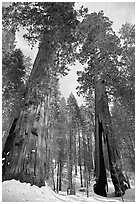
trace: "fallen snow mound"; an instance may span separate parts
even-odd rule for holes
[[[2,201],[5,202],[24,202],[41,201],[58,201],[57,194],[52,191],[47,185],[43,187],[40,188],[34,185],[32,187],[30,184],[24,183],[20,183],[19,181],[13,180],[9,180],[11,181],[4,181],[2,185]]]
[[[131,189],[126,190],[125,195],[123,196],[125,201],[128,202],[135,202],[135,188]]]

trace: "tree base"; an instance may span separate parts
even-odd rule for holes
[[[115,197],[120,197],[124,195],[124,192],[122,191],[115,191]]]
[[[70,188],[72,189],[68,188],[67,189],[67,195],[76,195],[75,188]]]
[[[128,189],[128,186],[127,185],[122,183],[121,186],[121,188],[118,188],[120,187],[116,185],[115,188],[115,197],[120,197],[124,195],[126,190]]]
[[[101,185],[97,184],[94,184],[93,189],[94,189],[94,193],[96,193],[96,194],[104,197],[108,197],[107,196],[106,190],[104,185],[100,184]]]

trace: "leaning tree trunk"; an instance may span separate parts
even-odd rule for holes
[[[97,182],[96,185],[99,190],[102,184],[98,182],[99,178],[100,180],[101,170],[101,162],[100,158],[102,157],[103,160],[102,138],[102,135],[104,138],[105,143],[106,141],[107,146],[109,162],[111,176],[112,180],[115,190],[115,194],[116,196],[120,196],[125,193],[125,191],[128,187],[123,182],[127,182],[122,172],[122,168],[120,158],[115,142],[115,138],[113,134],[112,127],[111,118],[108,105],[108,100],[105,88],[104,81],[99,80],[96,84],[96,100],[95,104],[96,108],[96,135],[95,134],[96,142],[96,170]],[[105,170],[105,166],[104,165],[104,169]],[[104,170],[104,172],[103,174],[105,174],[105,172]]]
[[[50,92],[49,81],[50,81],[49,70],[51,66],[52,60],[53,52],[50,47],[49,42],[46,42],[44,45],[41,43],[33,68],[30,78],[27,85],[27,90],[25,95],[24,106],[20,114],[16,124],[14,128],[11,128],[3,150],[6,154],[6,157],[3,166],[3,180],[7,180],[14,179],[19,180],[22,182],[27,182],[36,185],[40,187],[45,185],[45,166],[47,161],[45,156],[47,139],[47,133],[48,113]],[[11,137],[12,141],[12,144],[8,150],[6,150],[7,144]]]

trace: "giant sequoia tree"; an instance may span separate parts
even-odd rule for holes
[[[118,91],[118,87],[114,84],[114,79],[119,78],[120,63],[118,57],[121,53],[120,40],[113,31],[111,27],[112,23],[109,18],[105,17],[103,11],[98,12],[100,13],[93,13],[86,15],[86,16],[81,24],[80,23],[77,30],[78,34],[78,40],[80,44],[78,57],[79,61],[83,64],[87,64],[84,72],[79,72],[79,78],[78,80],[81,85],[78,91],[90,95],[95,90],[95,163],[96,185],[94,186],[94,190],[97,194],[106,196],[106,186],[107,184],[106,171],[104,159],[104,148],[107,148],[110,168],[111,176],[115,189],[116,196],[120,196],[124,193],[126,188],[124,184],[125,179],[121,169],[119,152],[115,144],[115,137],[113,133],[112,128],[111,119],[108,106],[108,99],[106,93],[106,88],[110,95],[115,96]]]
[[[12,179],[16,179],[40,186],[45,185],[45,166],[47,161],[45,152],[47,151],[46,146],[48,131],[48,127],[49,107],[51,92],[51,78],[52,74],[57,74],[61,73],[64,74],[66,69],[65,65],[73,61],[73,47],[75,43],[75,39],[73,33],[73,31],[78,22],[76,18],[76,13],[73,8],[74,3],[51,3],[53,2],[43,3],[28,2],[24,3],[14,3],[3,10],[3,25],[9,26],[9,30],[13,26],[17,31],[21,27],[25,28],[28,32],[24,36],[32,46],[36,41],[39,41],[39,48],[30,77],[27,83],[26,90],[24,94],[24,105],[18,117],[12,126],[8,135],[3,152],[5,156],[5,161],[3,167],[3,180]],[[8,144],[10,140],[13,142],[10,146]]]

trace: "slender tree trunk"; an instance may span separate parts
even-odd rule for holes
[[[52,177],[53,187],[54,193],[56,191],[55,180],[54,176],[55,172],[54,174],[55,166],[55,164],[53,160],[51,161],[52,165],[51,164],[52,172]]]
[[[75,167],[75,174],[77,177],[77,152],[76,139],[76,126],[75,128],[75,137],[74,135],[75,139],[74,137],[75,141],[75,145],[74,143],[75,147],[74,159]]]
[[[57,176],[56,189],[57,194],[59,191],[59,161],[57,164]]]
[[[55,185],[54,172],[54,166],[52,169],[52,177],[53,183],[53,187],[54,193],[56,189]]]
[[[84,156],[84,185],[86,188],[86,173],[87,163],[86,159],[87,161],[86,154],[86,146],[85,139],[84,132],[82,129],[82,136],[83,142]]]
[[[89,178],[89,182],[90,184],[91,172],[93,168],[93,164],[92,149],[92,143],[91,139],[87,133],[87,150],[88,148],[87,155],[87,166]]]
[[[60,158],[59,167],[59,191],[61,191],[62,187],[62,162]]]
[[[58,187],[59,185],[59,191],[61,191],[62,185],[62,151],[60,150],[58,154],[58,172],[59,180],[58,183],[59,181]]]
[[[86,168],[86,189],[87,197],[89,197],[89,175],[88,168]]]
[[[69,168],[68,173],[69,171],[68,180],[68,189],[70,189],[70,195],[72,191],[72,170],[73,166],[72,159],[72,127],[70,127],[70,133],[69,137],[70,135],[69,142]]]
[[[82,173],[81,160],[81,149],[80,136],[80,128],[79,128],[78,132],[79,136],[78,134],[79,144],[79,160],[80,174],[80,179],[81,187],[83,187],[83,182]]]
[[[68,183],[67,194],[70,195],[75,195],[75,188],[73,184],[72,177],[73,163],[73,155],[72,153],[73,139],[74,130],[73,132],[74,129],[72,128],[74,128],[72,123],[70,123],[69,136],[69,162],[68,177]]]

